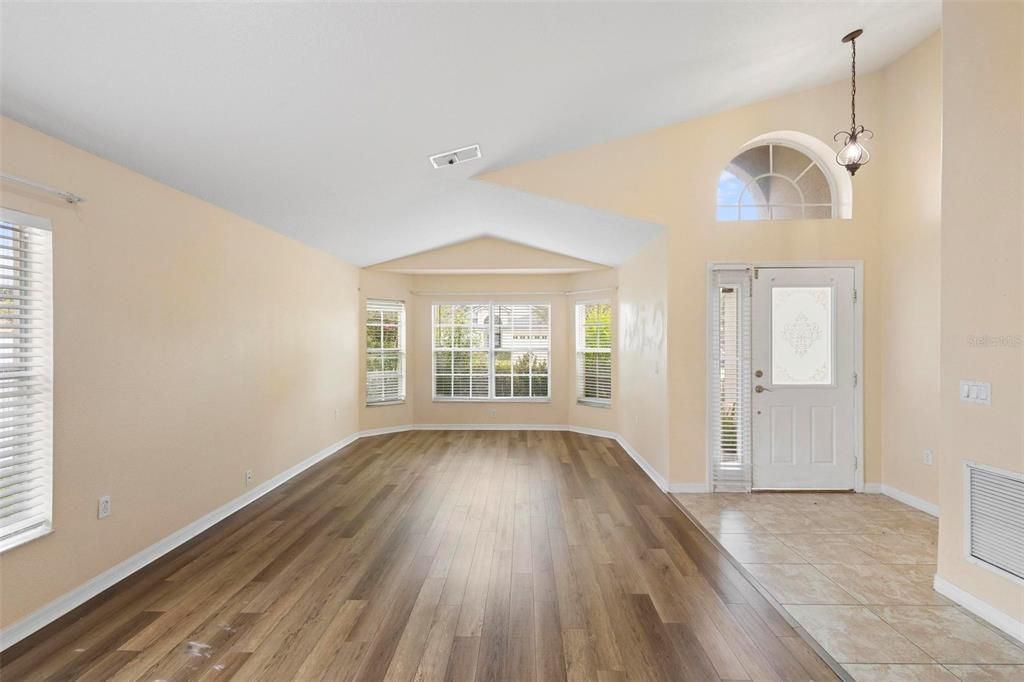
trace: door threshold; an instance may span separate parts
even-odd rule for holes
[[[848,493],[855,492],[853,488],[838,488],[834,489],[826,488],[751,488],[750,493]]]

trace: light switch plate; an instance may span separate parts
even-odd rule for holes
[[[960,380],[960,397],[961,401],[985,405],[991,405],[992,392],[991,385],[989,382],[983,382],[967,380]]]

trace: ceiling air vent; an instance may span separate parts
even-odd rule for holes
[[[1024,579],[1024,475],[983,466],[968,462],[966,466],[966,549],[970,558],[1017,578]]]
[[[435,168],[441,168],[456,165],[460,163],[481,158],[481,153],[479,145],[472,145],[466,147],[434,155],[430,157],[430,161]]]

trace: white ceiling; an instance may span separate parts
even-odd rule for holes
[[[858,65],[865,72],[886,64],[940,26],[939,2],[876,2],[494,3],[450,4],[2,4],[2,113],[362,266],[486,233],[604,264],[619,264],[656,233],[659,227],[470,180],[476,174],[846,77],[849,53],[837,40],[850,29],[864,26]],[[452,168],[432,170],[428,155],[474,143],[482,145],[484,159]]]

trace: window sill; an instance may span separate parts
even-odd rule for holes
[[[407,402],[404,399],[400,400],[383,401],[373,402],[369,402],[365,403],[365,407],[383,407],[390,406],[403,405]]]
[[[10,550],[52,533],[54,528],[48,523],[47,525],[24,532],[7,539],[0,543],[0,555]]]
[[[475,399],[469,398],[442,398],[434,397],[431,402],[438,403],[471,403],[494,404],[522,403],[549,404],[552,402],[550,398],[479,398]]]
[[[581,406],[598,408],[605,409],[611,409],[612,406],[610,401],[603,401],[591,400],[577,399],[577,405]]]

